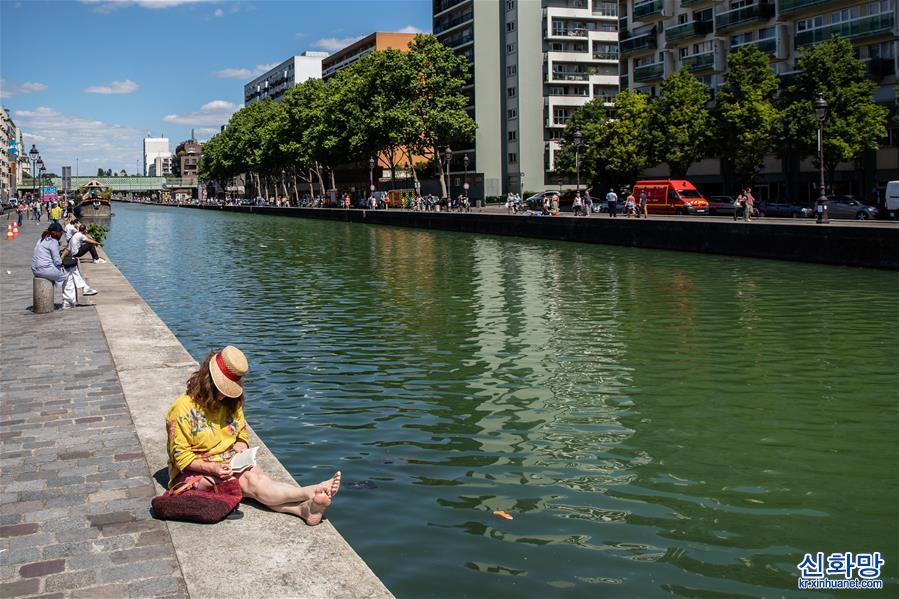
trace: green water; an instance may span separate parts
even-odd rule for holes
[[[899,329],[896,324],[898,273],[845,268],[169,208],[117,205],[107,248],[115,263],[197,359],[228,342],[243,348],[251,362],[247,410],[249,421],[298,481],[314,481],[339,468],[348,482],[329,513],[332,522],[397,597],[796,596],[797,564],[806,552],[882,552],[887,595],[899,591]],[[514,521],[492,515],[498,509],[511,513]]]

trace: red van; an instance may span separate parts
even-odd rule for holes
[[[709,210],[708,202],[696,188],[688,180],[675,180],[659,179],[657,180],[641,180],[636,182],[633,188],[633,194],[639,204],[641,194],[646,193],[648,214],[694,214],[707,215]]]

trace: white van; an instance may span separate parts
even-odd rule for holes
[[[891,181],[887,183],[885,194],[885,207],[887,212],[891,218],[899,218],[899,181]]]

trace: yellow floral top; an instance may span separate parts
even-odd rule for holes
[[[169,486],[194,460],[199,459],[212,462],[228,462],[236,453],[232,446],[238,441],[249,443],[243,411],[241,406],[232,413],[223,405],[219,404],[216,408],[208,412],[194,402],[190,396],[182,394],[174,401],[166,416]]]

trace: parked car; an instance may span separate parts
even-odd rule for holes
[[[573,205],[577,190],[571,189],[563,191],[561,194],[554,190],[544,191],[529,197],[525,200],[528,210],[542,210],[543,203],[543,199],[546,195],[550,197],[555,194],[559,194],[560,198],[559,203],[559,208],[560,212],[571,212],[573,209]],[[592,189],[587,188],[579,190],[583,200],[585,197],[585,192],[590,192],[594,203],[594,212],[598,211],[599,207],[598,205],[599,201],[597,198],[592,196]]]
[[[757,203],[756,207],[761,217],[809,218],[814,216],[814,209],[809,207],[786,201],[775,200],[768,201]]]
[[[709,215],[716,215],[733,216],[734,212],[736,208],[734,203],[736,199],[731,196],[711,196],[708,200]]]
[[[633,194],[638,200],[642,193],[646,193],[648,210],[649,214],[692,214],[703,215],[708,213],[708,202],[690,181],[684,180],[656,179],[658,180],[641,180],[636,182],[633,187]]]
[[[879,212],[877,208],[863,203],[850,196],[830,196],[828,199],[828,216],[831,218],[864,220],[877,218]]]
[[[526,205],[529,210],[542,210],[544,199],[548,197],[551,198],[555,194],[560,193],[557,191],[550,190],[546,191],[540,192],[529,197],[525,200]]]

